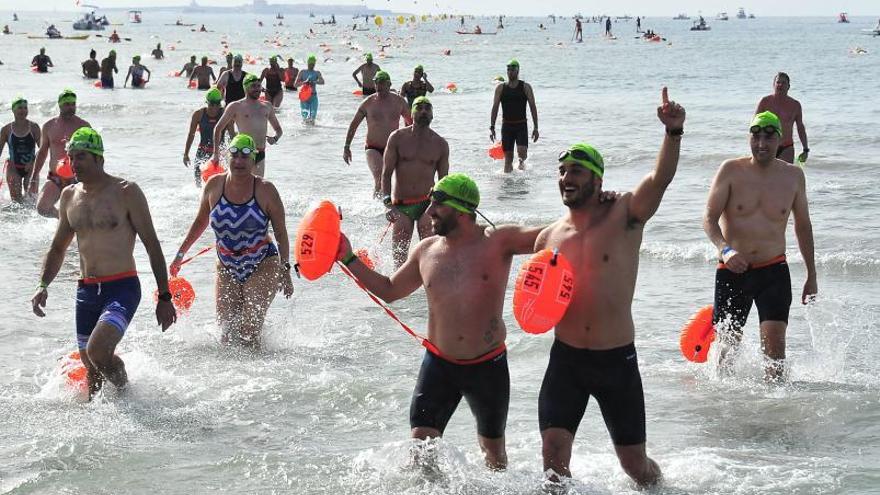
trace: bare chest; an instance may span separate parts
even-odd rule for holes
[[[91,232],[96,233],[117,231],[121,229],[130,229],[126,211],[118,194],[112,193],[104,193],[93,197],[89,197],[77,192],[68,207],[67,216],[73,230],[79,233]]]
[[[785,221],[791,211],[796,193],[796,187],[791,181],[779,180],[745,180],[732,185],[730,197],[725,213],[734,217],[746,217],[756,215],[760,215],[775,221]]]

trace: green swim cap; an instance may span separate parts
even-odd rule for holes
[[[374,82],[381,82],[385,81],[390,82],[391,80],[390,75],[385,71],[379,70],[375,75],[373,79]]]
[[[601,179],[604,175],[604,161],[601,155],[595,148],[588,144],[584,143],[578,143],[571,146],[559,155],[559,162],[572,162],[582,166],[591,171]]]
[[[26,107],[28,104],[27,100],[20,96],[14,99],[11,103],[11,110],[15,110],[19,107],[24,106]]]
[[[430,100],[425,96],[419,96],[413,100],[413,105],[412,103],[411,110],[414,112],[417,106],[422,104],[427,105],[432,107],[432,104]]]
[[[253,84],[258,83],[259,83],[259,77],[254,74],[248,74],[243,80],[243,88],[247,88]]]
[[[137,61],[141,59],[141,56],[139,55],[135,55],[133,58],[134,61]]]
[[[780,119],[775,113],[769,111],[765,111],[755,115],[750,125],[750,128],[757,126],[762,128],[768,126],[773,126],[780,137],[783,135]]]
[[[514,67],[519,68],[520,66],[519,62],[515,59],[511,59],[507,64],[507,67]]]
[[[371,53],[367,52],[365,55],[365,59],[368,61],[372,61],[373,59],[373,55]]]
[[[313,64],[316,63],[317,59],[315,55],[314,54],[310,54],[307,59],[307,63],[309,64]]]
[[[110,50],[109,54],[110,56],[114,56],[116,55],[116,51],[114,50]]]
[[[239,133],[231,140],[228,146],[230,148],[249,148],[252,150],[249,156],[254,160],[256,160],[256,153],[257,155],[256,145],[254,140],[249,134]]]
[[[77,97],[74,91],[70,89],[64,89],[58,98],[58,103],[59,105],[67,103],[76,103]]]
[[[236,62],[242,63],[243,61],[243,57],[239,54],[238,54],[233,57],[233,61]]]
[[[424,71],[424,69],[422,65],[418,65],[413,69],[416,71]]]
[[[67,147],[68,152],[83,150],[91,153],[97,156],[103,156],[104,149],[102,139],[98,132],[91,128],[87,127],[81,127],[72,134],[68,142]]]
[[[449,206],[463,213],[470,214],[475,213],[480,201],[480,195],[476,184],[471,178],[464,174],[460,173],[455,173],[446,176],[435,184],[432,191],[441,191],[450,197],[441,203]]]
[[[212,87],[206,94],[205,98],[207,103],[214,103],[216,104],[222,102],[223,98],[222,93],[217,87]]]

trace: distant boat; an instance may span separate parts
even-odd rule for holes
[[[842,11],[839,15],[838,19],[838,23],[848,23],[850,22],[847,16],[847,13],[843,12]]]
[[[312,12],[310,12],[309,15],[310,18],[315,18],[315,14]]]
[[[746,19],[747,17],[746,13],[743,7],[741,7],[738,9],[737,18],[740,19]]]
[[[756,18],[754,14],[750,13],[748,16],[748,19],[754,19]]]
[[[130,18],[130,22],[133,23],[142,23],[142,18],[141,16],[142,12],[137,10],[131,10],[130,12],[129,10]]]
[[[623,15],[625,16],[620,16],[616,17],[617,20],[621,20],[628,21],[633,19],[632,17],[628,15]]]
[[[730,19],[729,18],[726,12],[722,12],[717,15],[717,20],[723,21],[727,21]]]
[[[689,29],[692,31],[707,31],[711,29],[711,27],[704,22],[706,21],[701,21],[703,22],[694,22],[693,26]]]
[[[672,19],[674,20],[690,20],[690,18],[687,14],[683,13],[681,13],[679,14]]]
[[[276,19],[284,19],[284,16],[279,12],[278,14],[277,12]]]

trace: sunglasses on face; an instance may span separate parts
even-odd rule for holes
[[[570,157],[577,160],[585,161],[595,166],[600,169],[604,168],[595,162],[595,161],[586,151],[579,149],[569,149],[561,152],[558,157],[558,162],[562,162]]]
[[[757,125],[753,125],[755,126],[750,127],[750,134],[756,135],[763,132],[764,136],[769,138],[774,136],[777,134],[777,130],[773,125],[769,125],[762,127]]]
[[[254,149],[247,147],[240,147],[230,146],[228,149],[232,155],[239,154],[239,153],[245,156],[251,155],[254,151]]]

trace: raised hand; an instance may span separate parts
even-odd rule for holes
[[[662,103],[657,110],[657,114],[660,121],[664,124],[667,129],[679,129],[683,128],[686,114],[684,108],[673,101],[669,100],[667,87],[664,86],[661,93]]]

